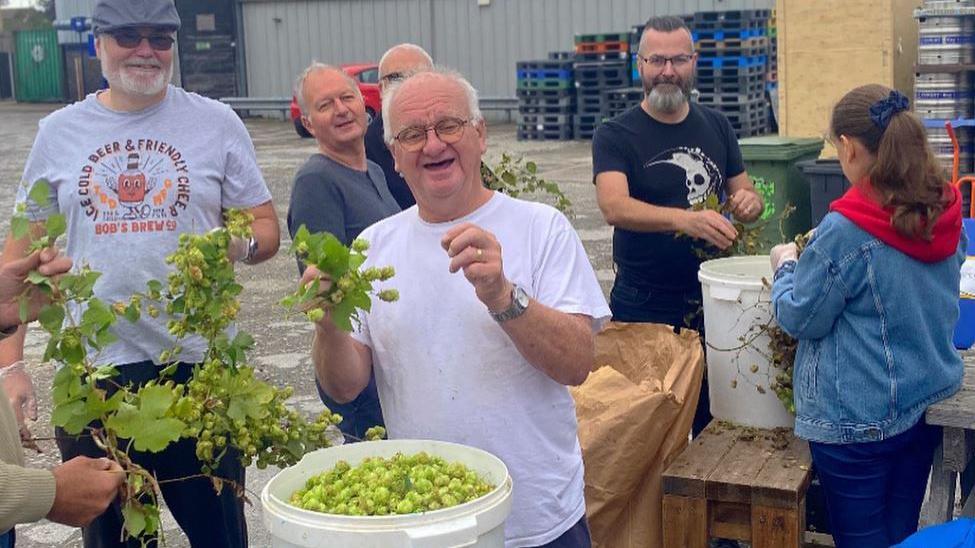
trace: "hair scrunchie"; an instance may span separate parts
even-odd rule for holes
[[[899,112],[908,110],[910,107],[909,99],[897,90],[892,90],[887,97],[876,102],[870,107],[869,111],[871,119],[876,126],[882,131],[886,130],[893,115]]]

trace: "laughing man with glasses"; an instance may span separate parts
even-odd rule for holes
[[[375,302],[355,333],[342,332],[327,318],[318,323],[312,351],[318,382],[335,400],[350,401],[364,389],[374,371],[390,438],[434,439],[472,445],[496,454],[506,463],[516,485],[511,513],[505,524],[506,547],[589,548],[583,491],[583,469],[573,402],[566,386],[584,382],[594,362],[594,333],[609,311],[581,241],[567,219],[552,207],[509,197],[484,187],[480,167],[487,145],[487,128],[479,110],[476,91],[458,74],[436,68],[412,76],[387,91],[382,104],[386,144],[416,199],[417,205],[367,228],[361,235],[371,243],[365,266],[392,265],[397,275],[389,282],[401,295],[396,303]],[[318,274],[309,267],[302,282],[312,281]]]

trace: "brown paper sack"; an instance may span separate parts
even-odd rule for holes
[[[596,338],[596,368],[584,384],[573,389],[579,427],[579,435],[585,466],[585,493],[588,518],[594,546],[601,548],[662,547],[662,507],[661,474],[686,445],[699,395],[704,365],[703,351],[696,331],[686,330],[677,335],[669,325],[611,322]]]

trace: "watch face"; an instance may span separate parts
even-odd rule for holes
[[[520,287],[515,285],[512,291],[512,302],[508,309],[497,313],[491,313],[494,319],[499,322],[503,322],[518,317],[525,311],[529,304],[529,297],[525,291]]]

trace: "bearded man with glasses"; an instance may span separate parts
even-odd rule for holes
[[[513,509],[505,525],[505,547],[587,548],[590,544],[583,493],[583,468],[573,401],[566,386],[582,384],[594,364],[594,334],[609,311],[579,237],[563,215],[548,205],[518,200],[484,187],[479,164],[487,146],[485,124],[478,107],[477,93],[462,76],[438,68],[413,75],[387,92],[383,105],[386,141],[418,204],[368,228],[360,235],[371,243],[365,267],[391,265],[397,273],[387,284],[398,289],[401,297],[394,303],[375,302],[352,335],[337,328],[327,316],[317,324],[312,354],[319,383],[337,401],[352,401],[365,387],[374,372],[390,438],[436,439],[476,446],[501,457],[514,479]],[[322,275],[310,266],[301,281],[307,283]]]
[[[165,280],[171,270],[164,258],[176,249],[180,233],[200,233],[221,226],[225,209],[243,209],[254,215],[253,238],[233,240],[227,259],[253,265],[275,255],[280,239],[276,214],[245,126],[228,106],[169,85],[173,67],[174,35],[181,25],[173,0],[98,0],[91,12],[97,52],[109,88],[43,118],[26,164],[17,198],[39,230],[53,212],[65,215],[67,223],[67,254],[76,264],[87,263],[102,273],[94,292],[103,302],[127,301],[132,294],[145,291],[148,279]],[[217,495],[207,478],[163,484],[162,496],[193,546],[242,547],[248,543],[242,503],[229,488]],[[141,385],[155,378],[164,366],[159,355],[176,344],[167,328],[168,317],[163,312],[155,318],[145,314],[136,322],[121,321],[112,328],[118,340],[98,353],[97,365],[113,364],[119,372],[111,383]],[[182,440],[158,454],[133,453],[131,458],[161,479],[197,476],[201,466],[191,440]],[[22,367],[5,376],[3,388],[14,406],[23,436],[29,436],[24,418],[35,413],[32,380]],[[117,502],[83,530],[85,547],[121,546],[121,512]],[[184,338],[174,381],[185,382],[207,348],[200,337]],[[58,430],[58,446],[65,461],[79,455],[105,456],[89,436],[72,437]],[[24,329],[0,343],[0,367],[23,361]],[[227,454],[213,474],[244,485],[244,472],[236,455]],[[23,257],[29,246],[28,239],[7,239],[2,262]],[[45,179],[51,189],[51,203],[43,207],[29,199],[32,186]]]
[[[618,272],[609,298],[614,320],[626,322],[653,322],[694,329],[703,333],[702,298],[697,273],[701,260],[697,251],[727,249],[738,235],[731,221],[719,212],[707,210],[695,211],[688,208],[716,195],[734,217],[745,223],[754,221],[763,213],[763,204],[746,173],[736,135],[729,121],[720,112],[690,101],[697,59],[690,31],[679,17],[654,17],[648,21],[640,41],[638,70],[645,92],[643,102],[597,128],[592,145],[594,178],[598,204],[607,222],[614,227],[613,256]],[[707,382],[703,385],[693,427],[696,434],[710,422]]]

